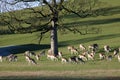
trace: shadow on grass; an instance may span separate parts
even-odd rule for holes
[[[8,77],[0,77],[0,80],[120,80],[120,77],[75,77],[77,78],[73,77],[75,78],[71,77],[14,77],[10,76]]]
[[[97,15],[109,16],[110,15],[119,14],[120,12],[120,6],[117,6],[113,7],[101,8],[94,11],[95,13],[99,13]]]
[[[22,45],[16,45],[3,47],[0,48],[0,55],[5,56],[6,56],[12,53],[12,54],[21,53],[22,53],[28,50],[30,51],[41,50],[50,48],[50,45],[46,44],[40,44],[42,45],[36,44],[26,44]]]
[[[88,17],[92,16],[95,17],[102,15],[103,16],[109,16],[117,14],[120,14],[120,6],[114,6],[116,7],[112,7],[100,8],[92,11],[93,14],[92,14],[89,16]],[[79,16],[72,14],[68,14],[70,15],[66,15],[65,17],[70,19],[71,18],[77,17]],[[86,11],[86,13],[87,13],[87,12]]]
[[[90,25],[88,26],[93,25],[106,24],[118,22],[120,22],[120,18],[114,18],[112,19],[107,19],[95,20],[81,21],[69,23],[64,24],[64,26],[69,27],[73,25],[74,26],[79,26],[77,25],[82,26]]]
[[[0,55],[2,56],[6,56],[12,53],[13,54],[23,53],[28,50],[30,51],[41,50],[47,49],[50,48],[50,45],[46,44],[40,44],[42,45],[36,44],[25,44],[23,45],[17,45],[11,46],[1,47],[0,50]],[[70,40],[59,42],[59,47],[61,47],[65,46],[78,44],[83,43],[94,41],[108,39],[117,38],[115,37],[120,37],[120,33],[118,34],[113,34],[107,35],[103,35],[95,37],[86,38],[75,40]]]
[[[106,24],[118,22],[120,22],[120,18],[118,17],[119,18],[108,19],[94,20],[80,21],[68,23],[66,23],[63,25],[67,27],[74,26],[78,26],[79,25],[80,26],[93,25]],[[90,16],[96,17],[101,15],[104,16],[109,16],[117,14],[120,14],[120,6],[115,6],[117,7],[104,8],[98,9],[94,11],[93,10],[93,15]],[[65,17],[70,19],[71,18],[72,19],[77,17],[78,19],[78,16],[73,14],[69,15],[65,15],[67,16]],[[89,17],[89,16],[88,15],[88,17]]]
[[[75,40],[69,40],[60,42],[61,46],[62,44],[67,46],[68,45],[70,44],[71,45],[79,44],[93,41],[102,40],[106,39],[110,39],[118,37],[120,37],[120,33],[116,34],[112,34],[108,35],[103,35],[95,37],[86,38]],[[99,43],[98,42],[98,44],[99,44]]]

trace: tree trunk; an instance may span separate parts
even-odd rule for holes
[[[55,21],[53,19],[51,22],[52,26],[51,35],[51,48],[52,52],[56,57],[58,54],[58,44],[57,31],[57,25]]]
[[[51,27],[52,25],[51,34],[51,48],[52,52],[56,57],[58,54],[58,43],[57,30],[58,14],[57,5],[56,0],[52,0],[53,7],[52,5],[51,11],[53,15],[51,21]]]

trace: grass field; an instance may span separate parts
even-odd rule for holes
[[[3,80],[119,80],[120,78],[120,64],[117,59],[118,58],[113,58],[112,61],[103,60],[99,60],[98,56],[98,52],[96,55],[94,61],[88,61],[84,64],[78,63],[80,64],[69,63],[65,64],[61,64],[61,62],[59,61],[50,61],[46,59],[46,56],[41,57],[40,61],[37,61],[38,65],[30,65],[26,62],[24,57],[22,53],[23,53],[24,50],[19,50],[20,53],[16,55],[18,55],[18,61],[16,62],[11,62],[5,61],[5,57],[2,63],[0,63],[0,79]],[[87,27],[100,28],[101,30],[99,33],[95,34],[80,35],[79,33],[74,34],[68,31],[67,31],[63,34],[62,32],[58,31],[59,49],[59,51],[62,51],[64,57],[68,57],[71,56],[67,49],[67,45],[72,45],[78,48],[79,44],[83,43],[86,47],[94,43],[98,43],[99,44],[100,52],[104,51],[103,50],[103,46],[107,44],[113,49],[120,47],[120,11],[119,0],[102,0],[106,2],[107,2],[107,7],[115,7],[111,9],[106,14],[107,15],[103,15],[96,17],[90,17],[82,19],[74,15],[67,15],[65,19],[64,20],[64,24],[68,24],[81,23],[80,27],[86,27],[87,24],[89,26]],[[50,47],[50,40],[49,33],[45,35],[41,43],[41,45],[38,45],[38,40],[37,36],[39,35],[39,31],[38,33],[34,33],[30,34],[31,33],[25,34],[14,34],[0,35],[0,47],[13,45],[17,45],[17,46],[21,45],[25,45],[38,54],[39,52],[43,50],[47,51]],[[110,52],[111,55],[114,52]]]

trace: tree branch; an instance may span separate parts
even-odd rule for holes
[[[40,11],[33,9],[35,8],[30,8],[28,9],[33,11],[33,13],[38,13],[43,17],[48,17],[52,14],[43,15],[45,14],[41,12],[43,11],[39,10]]]
[[[62,11],[60,10],[62,10],[62,5],[64,1],[65,0],[60,0],[60,2],[58,6],[58,10]]]
[[[53,13],[54,12],[53,7],[46,1],[48,0],[43,0],[43,3],[47,5],[50,9]]]
[[[85,14],[83,11],[84,15],[80,15],[79,13],[74,11],[67,8],[62,5],[62,8],[68,12],[73,13],[82,18],[84,18],[88,16],[89,16],[89,14]]]

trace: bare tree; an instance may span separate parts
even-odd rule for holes
[[[60,16],[62,16],[64,13],[75,14],[80,17],[83,18],[87,17],[92,15],[91,11],[92,11],[93,6],[95,6],[95,5],[98,0],[15,0],[12,2],[8,2],[5,0],[1,0],[10,5],[14,5],[20,2],[22,2],[27,6],[31,6],[26,2],[31,2],[38,1],[40,4],[40,8],[31,8],[24,10],[18,11],[9,11],[10,9],[8,11],[8,13],[2,14],[1,19],[3,22],[4,20],[4,24],[8,25],[8,27],[12,32],[17,33],[30,33],[39,31],[40,33],[40,40],[39,38],[40,42],[44,34],[50,31],[51,33],[51,37],[50,35],[51,41],[51,48],[52,52],[56,57],[58,54],[58,43],[57,32],[58,28],[70,30],[69,31],[77,32],[81,34],[85,34],[87,33],[82,33],[80,30],[75,27],[69,27],[62,25],[59,24]],[[77,23],[75,26],[78,25]],[[89,4],[89,8],[88,6]],[[19,7],[21,7],[20,5]],[[27,14],[28,13],[30,14]]]

